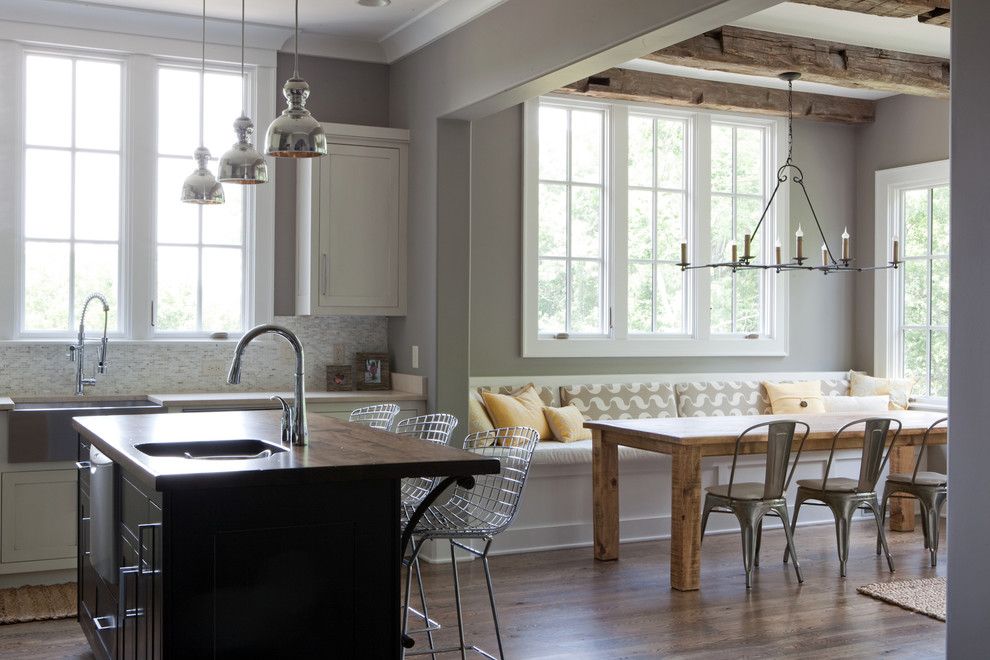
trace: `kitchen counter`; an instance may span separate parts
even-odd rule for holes
[[[169,408],[186,407],[276,405],[270,399],[274,393],[290,401],[294,398],[293,392],[243,392],[229,391],[227,392],[160,394],[149,394],[148,399]],[[307,392],[305,397],[307,404],[335,403],[383,403],[403,401],[423,401],[427,397],[420,393],[397,390],[362,390],[364,391]]]
[[[308,414],[310,445],[256,459],[211,460],[148,456],[134,447],[147,442],[256,439],[279,445],[281,413],[277,411],[185,412],[163,415],[115,415],[74,419],[73,425],[87,441],[157,491],[184,486],[196,488],[310,483],[323,481],[369,479],[393,479],[416,476],[439,476],[498,473],[499,462],[459,450],[372,429],[318,414]]]

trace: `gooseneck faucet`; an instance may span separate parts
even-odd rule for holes
[[[99,293],[92,293],[85,300],[83,304],[76,344],[68,347],[68,356],[71,362],[75,362],[76,366],[75,373],[75,394],[80,396],[84,394],[84,386],[91,386],[96,384],[96,377],[83,378],[85,347],[85,322],[88,306],[94,300],[99,300],[102,304],[104,315],[104,326],[96,371],[100,374],[105,374],[107,370],[107,348],[108,340],[107,335],[108,319],[110,308],[106,297]]]
[[[303,446],[308,445],[308,427],[306,417],[304,374],[304,353],[302,345],[297,336],[287,328],[272,324],[261,324],[246,332],[237,343],[227,378],[227,384],[238,384],[240,380],[242,354],[248,344],[257,337],[264,334],[276,334],[287,340],[295,351],[296,359],[294,400],[292,408],[283,405],[283,428],[288,428],[292,445]]]

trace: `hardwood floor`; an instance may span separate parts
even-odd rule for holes
[[[858,585],[891,579],[883,560],[876,556],[870,524],[860,522],[853,526],[847,579],[839,579],[833,527],[825,526],[798,529],[796,540],[806,583],[799,586],[791,569],[780,562],[784,544],[782,531],[768,531],[764,537],[761,566],[754,574],[752,591],[745,590],[739,534],[706,537],[702,554],[702,592],[676,592],[669,589],[668,541],[622,544],[618,562],[594,562],[591,548],[495,557],[491,561],[507,658],[588,658],[687,657],[710,658],[789,657],[870,658],[888,654],[898,658],[931,658],[944,656],[945,624],[856,593]],[[33,658],[90,658],[87,647],[75,620],[0,626],[0,656],[6,660]],[[490,651],[496,650],[480,561],[459,564],[468,640]],[[940,567],[929,568],[919,532],[889,534],[896,570],[893,580],[945,574],[945,543],[940,550]],[[449,565],[423,565],[432,615],[448,627],[436,634],[439,644],[451,644],[456,637]]]

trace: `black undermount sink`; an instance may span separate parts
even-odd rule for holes
[[[145,442],[134,445],[135,449],[149,456],[156,457],[217,460],[242,460],[267,458],[277,453],[284,452],[285,448],[265,441],[254,439],[227,439],[225,440],[176,441]]]

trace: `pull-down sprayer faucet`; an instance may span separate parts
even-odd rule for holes
[[[107,335],[108,317],[110,308],[107,300],[101,293],[92,293],[85,300],[83,304],[76,344],[68,346],[69,352],[68,356],[71,361],[76,363],[75,376],[75,395],[84,395],[84,386],[97,384],[95,376],[90,378],[83,378],[85,347],[85,322],[88,306],[94,299],[99,300],[102,304],[104,315],[104,326],[96,371],[100,374],[105,374],[107,370],[107,348],[108,340]]]

